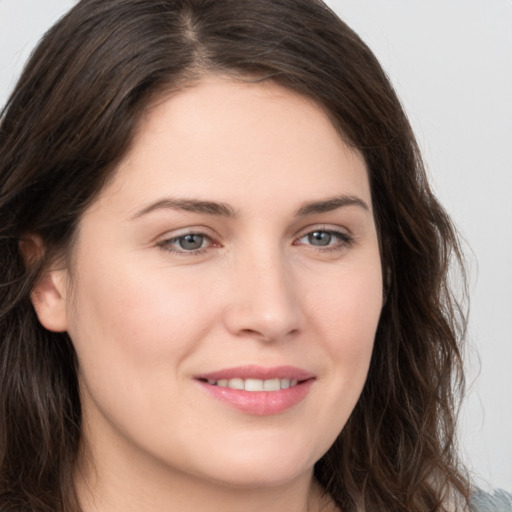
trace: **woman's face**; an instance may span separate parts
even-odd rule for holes
[[[64,323],[78,354],[85,437],[98,467],[149,474],[153,471],[237,485],[276,485],[311,471],[313,464],[326,452],[344,426],[360,395],[367,373],[382,302],[382,281],[379,249],[365,164],[360,154],[346,146],[322,110],[311,101],[272,83],[246,84],[213,77],[163,99],[145,113],[133,145],[96,201],[82,216],[72,254],[70,271],[61,275]]]

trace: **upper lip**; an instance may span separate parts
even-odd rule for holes
[[[246,365],[235,367],[227,368],[216,371],[200,374],[195,376],[196,379],[215,381],[222,379],[230,379],[234,378],[247,379],[253,379],[268,380],[277,378],[284,379],[295,379],[299,381],[303,381],[314,378],[314,374],[303,369],[292,366],[279,366],[267,367],[256,365]]]

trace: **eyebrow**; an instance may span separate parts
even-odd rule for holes
[[[138,218],[159,209],[163,209],[182,210],[190,212],[217,216],[232,217],[236,217],[236,211],[229,205],[225,203],[192,199],[183,199],[165,198],[149,205],[145,207],[134,215],[132,219]]]
[[[193,199],[165,198],[147,206],[133,215],[132,220],[139,218],[156,210],[162,209],[181,210],[195,213],[234,218],[238,215],[233,207],[226,203]],[[303,203],[295,213],[295,217],[302,217],[315,214],[329,212],[343,207],[352,206],[356,206],[361,208],[366,211],[370,211],[369,207],[366,202],[356,196],[348,195],[342,195],[322,200]]]
[[[371,211],[367,203],[359,197],[350,195],[341,195],[323,200],[308,202],[305,203],[300,206],[295,215],[299,217],[315,214],[328,212],[336,210],[336,209],[348,206],[357,206],[368,212]]]

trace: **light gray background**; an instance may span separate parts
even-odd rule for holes
[[[463,414],[460,436],[463,455],[478,481],[484,488],[499,487],[512,490],[512,136],[512,0],[329,0],[330,4],[340,15],[373,49],[394,83],[414,127],[425,157],[435,190],[458,226],[471,249],[467,251],[471,273],[471,305],[470,340],[474,350],[469,354],[468,381],[471,385]],[[63,13],[75,3],[71,0],[0,0],[0,104],[4,104],[23,65],[39,37]]]

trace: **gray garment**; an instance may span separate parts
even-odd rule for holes
[[[500,489],[499,489],[489,493],[478,491],[474,493],[471,499],[471,512],[512,512],[512,494]]]

